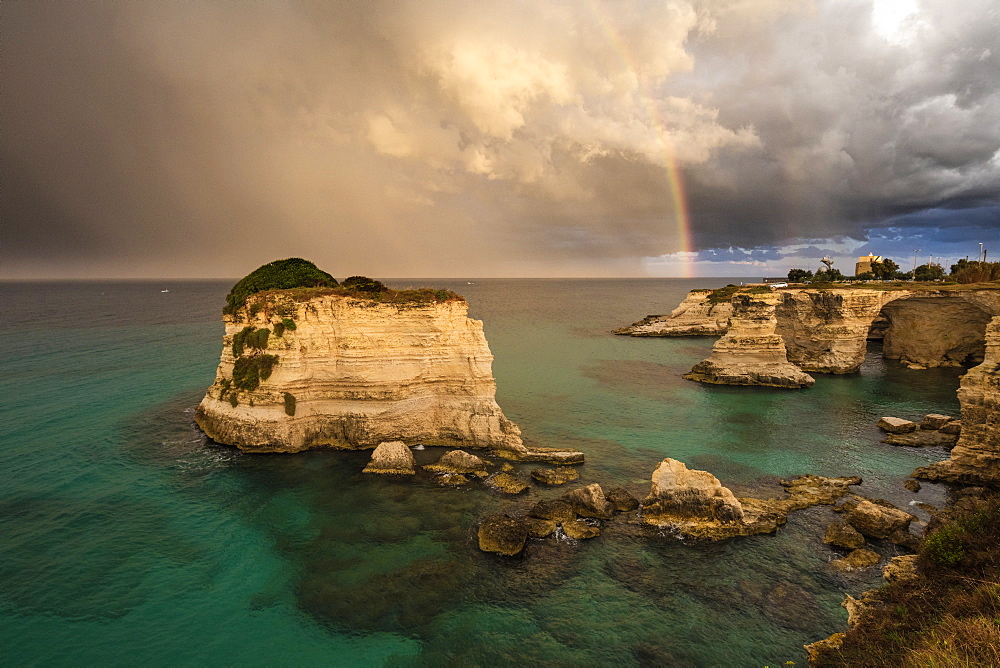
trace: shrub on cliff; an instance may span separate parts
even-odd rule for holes
[[[347,278],[342,282],[342,286],[354,292],[358,292],[370,294],[378,294],[383,292],[387,289],[385,285],[379,281],[363,276],[352,276]]]
[[[259,386],[261,380],[265,380],[270,377],[274,366],[278,363],[278,357],[274,355],[263,354],[247,357],[241,357],[235,361],[233,372],[233,386],[239,389],[250,391],[256,390]]]
[[[270,330],[266,328],[257,329],[252,326],[244,327],[240,332],[233,335],[232,350],[234,358],[239,358],[244,352],[245,348],[252,348],[258,350],[263,350],[267,348],[268,339],[270,334]]]
[[[258,268],[236,283],[226,297],[226,305],[222,311],[227,314],[232,314],[245,305],[249,297],[256,293],[268,290],[307,287],[335,287],[339,284],[334,277],[316,267],[312,262],[299,258],[290,258],[269,263]]]

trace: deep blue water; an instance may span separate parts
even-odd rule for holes
[[[0,283],[0,339],[3,343],[0,515],[0,663],[7,665],[234,665],[504,665],[508,664],[753,666],[805,660],[801,644],[827,636],[846,623],[840,599],[879,582],[879,570],[844,576],[829,569],[834,552],[820,541],[825,525],[836,516],[826,506],[799,512],[777,534],[704,545],[633,535],[614,525],[598,540],[533,542],[522,559],[501,559],[477,551],[474,528],[479,516],[524,507],[561,491],[533,489],[524,497],[502,498],[483,488],[446,489],[423,477],[405,481],[363,479],[364,453],[321,451],[290,455],[248,455],[206,442],[192,422],[192,410],[214,377],[223,331],[219,315],[230,282]],[[499,403],[532,443],[585,450],[580,482],[625,486],[642,498],[657,462],[667,455],[712,472],[739,494],[777,492],[777,477],[802,473],[864,476],[861,492],[903,505],[917,499],[940,504],[943,492],[933,484],[911,494],[900,484],[914,467],[946,457],[944,450],[899,448],[881,444],[874,423],[881,415],[957,414],[958,369],[912,371],[884,361],[874,347],[859,375],[818,377],[815,387],[802,391],[717,387],[683,381],[679,376],[710,352],[711,338],[643,339],[611,336],[608,331],[652,313],[668,313],[691,287],[715,287],[734,279],[518,280],[387,281],[397,287],[420,284],[452,288],[468,297],[471,315],[483,320],[493,354]],[[441,454],[429,448],[420,455],[428,462]],[[896,548],[876,545],[888,557]]]

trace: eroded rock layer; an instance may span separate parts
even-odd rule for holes
[[[994,317],[986,329],[985,358],[981,364],[969,370],[962,378],[958,394],[962,415],[960,436],[958,442],[951,452],[950,459],[916,470],[913,476],[925,479],[966,484],[1000,484],[1000,317]]]
[[[523,457],[529,454],[522,444],[518,427],[506,418],[495,400],[495,384],[491,370],[492,358],[480,321],[468,318],[465,301],[393,304],[328,294],[305,295],[288,291],[270,293],[253,305],[226,316],[224,346],[215,381],[197,409],[196,422],[213,440],[251,451],[299,451],[313,447],[370,448],[384,441],[484,448]],[[258,383],[254,363],[275,356],[261,373]],[[267,328],[271,336],[252,335]]]
[[[712,298],[714,290],[692,290],[681,303],[668,315],[651,315],[629,326],[615,331],[615,334],[643,337],[660,337],[706,335],[718,336],[726,332],[733,305],[728,299],[719,301]]]
[[[690,380],[715,384],[768,386],[794,388],[809,387],[815,382],[813,378],[788,361],[784,340],[776,331],[775,308],[781,298],[773,294],[738,294],[732,298],[733,310],[727,333],[717,341],[709,357],[695,366],[684,377]]]

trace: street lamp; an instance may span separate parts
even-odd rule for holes
[[[982,260],[981,259],[983,250],[983,242],[979,242],[979,247],[980,247],[979,251],[979,255],[977,255],[977,262]]]
[[[917,264],[917,252],[918,254],[920,249],[914,249],[914,256],[913,273],[911,277],[911,280],[915,281],[916,280],[915,275],[915,271]]]

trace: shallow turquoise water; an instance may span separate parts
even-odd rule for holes
[[[222,331],[218,315],[228,283],[178,283],[165,287],[144,283],[0,284],[5,308],[0,333],[5,353],[0,384],[4,415],[0,503],[0,663],[11,664],[492,665],[538,661],[556,665],[761,665],[804,660],[801,645],[839,629],[845,621],[840,598],[878,581],[878,572],[838,576],[825,563],[836,555],[819,540],[832,511],[820,507],[797,513],[778,534],[704,545],[638,537],[616,524],[594,542],[534,542],[523,559],[502,560],[475,549],[474,522],[485,513],[521,508],[558,492],[533,489],[526,498],[504,499],[482,489],[445,489],[424,478],[408,481],[369,480],[359,476],[366,454],[334,452],[254,456],[206,443],[191,421],[191,411],[213,377]],[[679,376],[709,352],[709,338],[643,339],[610,336],[608,330],[674,307],[689,288],[713,284],[704,280],[510,281],[435,281],[467,295],[473,316],[483,319],[495,360],[499,403],[533,443],[581,448],[589,456],[580,481],[624,486],[643,496],[653,467],[666,455],[711,471],[740,493],[777,491],[777,477],[803,473],[863,475],[862,492],[904,504],[916,499],[939,503],[943,492],[930,484],[915,496],[900,485],[912,468],[945,457],[945,452],[881,446],[874,422],[882,415],[915,416],[930,412],[957,413],[957,369],[911,371],[883,361],[874,348],[860,375],[821,376],[810,391],[714,387],[684,381]],[[419,454],[428,461],[440,454],[430,449]]]

